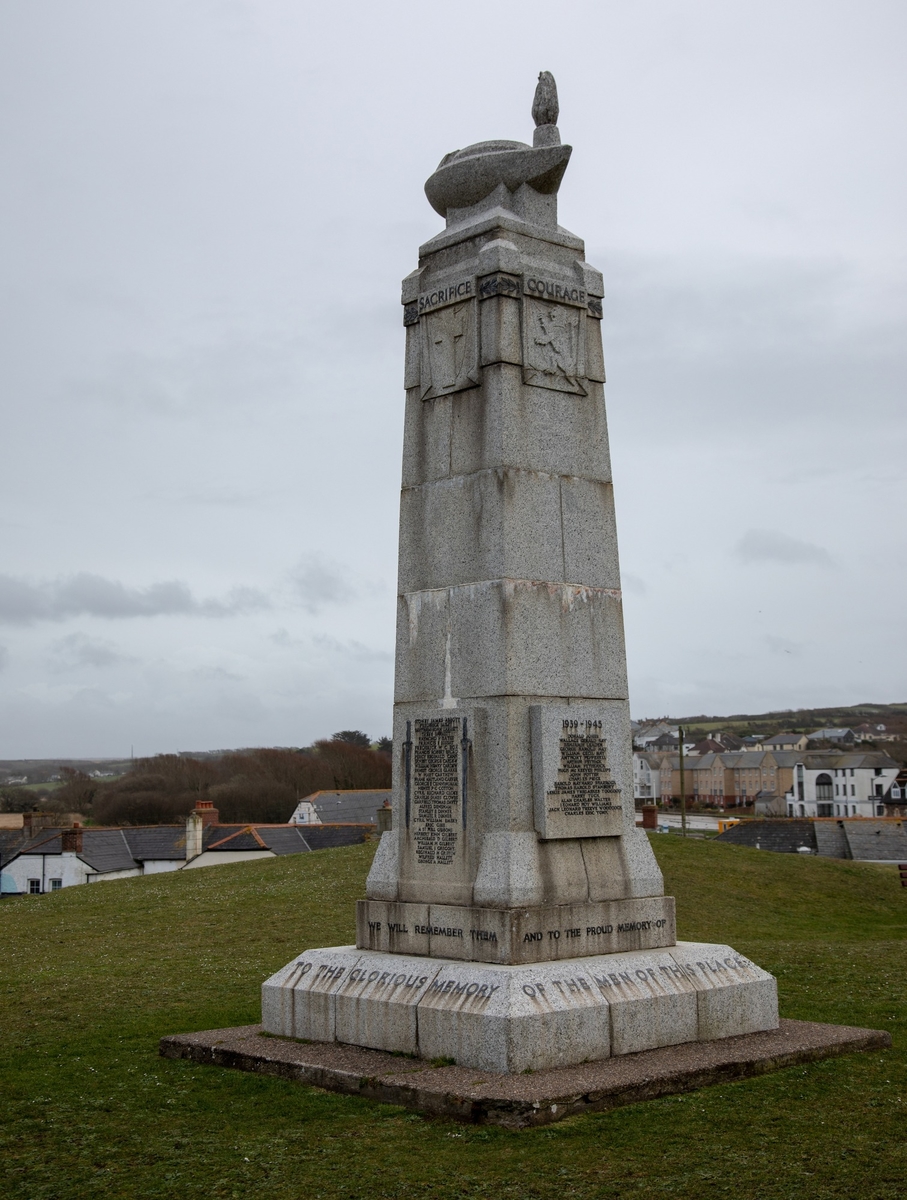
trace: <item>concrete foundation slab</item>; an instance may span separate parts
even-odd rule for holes
[[[776,1029],[706,1042],[693,1042],[590,1062],[569,1068],[553,1068],[520,1075],[498,1074],[457,1065],[433,1066],[427,1062],[345,1044],[304,1042],[265,1035],[258,1024],[161,1038],[161,1056],[276,1076],[311,1086],[402,1106],[427,1114],[472,1123],[518,1128],[546,1125],[574,1115],[613,1108],[767,1073],[797,1064],[856,1052],[886,1049],[892,1040],[886,1031],[785,1020]]]

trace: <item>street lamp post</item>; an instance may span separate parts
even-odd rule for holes
[[[685,782],[684,759],[684,748],[683,744],[684,734],[683,726],[679,726],[679,758],[680,780],[681,804],[681,822],[682,836],[686,837],[687,833],[686,814],[686,797]]]

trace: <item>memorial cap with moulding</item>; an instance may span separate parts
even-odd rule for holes
[[[470,208],[493,196],[502,185],[511,194],[525,185],[542,195],[553,195],[557,193],[572,152],[572,146],[561,144],[557,126],[558,108],[556,84],[550,72],[541,72],[531,112],[536,123],[533,146],[518,141],[494,140],[477,143],[447,154],[425,185],[426,196],[436,212],[447,218],[450,210]]]

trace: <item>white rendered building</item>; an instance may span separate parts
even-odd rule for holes
[[[886,755],[878,752],[814,755],[796,764],[792,788],[785,796],[788,817],[877,817],[885,815],[884,797],[898,776],[898,765]]]

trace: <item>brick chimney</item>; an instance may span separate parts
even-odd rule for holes
[[[67,853],[81,853],[83,848],[83,831],[80,823],[74,823],[73,827],[67,830],[63,830],[61,834],[62,852]]]
[[[203,832],[205,827],[219,823],[219,812],[210,800],[199,800],[193,810],[187,818],[186,829],[186,858],[187,862],[201,854],[203,850]]]
[[[210,800],[199,800],[196,804],[194,811],[201,817],[202,826],[206,827],[210,825],[219,823],[219,813]]]

